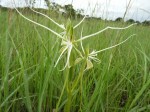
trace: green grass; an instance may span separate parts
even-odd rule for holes
[[[65,71],[58,71],[63,67],[64,63],[62,60],[55,69],[54,65],[58,57],[60,40],[50,32],[27,21],[17,14],[13,13],[11,21],[8,23],[8,11],[1,11],[0,14],[0,81],[0,112],[49,112],[53,112],[59,99],[65,80]],[[118,30],[108,30],[83,42],[84,45],[88,44],[93,49],[99,50],[106,47],[113,45],[125,39],[132,34],[137,34],[137,36],[132,38],[128,41],[120,46],[104,52],[98,55],[101,62],[100,64],[94,63],[94,68],[84,73],[82,84],[82,93],[81,95],[78,89],[74,92],[71,104],[71,111],[74,112],[80,111],[87,112],[134,112],[139,111],[150,112],[150,55],[150,46],[149,42],[150,38],[150,26],[143,26],[139,25],[126,30],[116,31]],[[108,26],[117,26],[122,27],[127,25],[126,23],[108,22],[100,20],[86,20],[82,25],[84,28],[83,35],[87,35],[95,32]],[[26,16],[51,28],[61,33],[61,30],[48,20],[33,13],[25,13]],[[67,100],[67,95],[65,91],[62,97],[59,108],[60,110],[64,110],[64,106]],[[52,18],[60,23],[64,23],[68,20],[60,16],[54,16],[51,14]],[[75,32],[77,38],[79,38],[81,29],[83,27],[79,27]],[[76,73],[81,66],[79,64],[76,68]],[[82,104],[79,103],[82,94]],[[73,20],[74,24],[80,20],[76,20]]]

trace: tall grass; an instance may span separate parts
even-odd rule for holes
[[[52,33],[26,21],[16,13],[13,12],[13,17],[9,23],[8,20],[8,11],[2,11],[0,17],[0,88],[0,112],[38,112],[53,112],[55,109],[63,88],[66,75],[65,71],[58,71],[63,67],[64,63],[63,61],[56,67],[54,67],[59,51],[58,47],[60,42]],[[148,111],[150,108],[150,89],[149,91],[150,83],[150,60],[149,27],[144,26],[135,26],[129,29],[122,31],[108,30],[97,36],[84,41],[84,45],[88,44],[89,46],[94,45],[94,49],[101,49],[113,45],[119,41],[123,40],[134,32],[138,35],[131,39],[124,44],[108,51],[102,53],[97,56],[101,59],[101,63],[99,64],[94,63],[94,68],[84,73],[82,83],[82,89],[77,89],[73,94],[71,102],[71,111],[74,112],[78,111],[89,112],[112,112],[129,111],[133,112],[138,111]],[[107,22],[100,20],[86,20],[83,25],[84,29],[83,35],[87,35],[102,29],[109,24],[109,26],[123,26],[126,24],[114,22]],[[31,12],[29,13],[23,13],[28,17],[45,25],[61,33],[61,30],[48,20]],[[60,102],[59,109],[60,111],[64,110],[64,106],[67,102],[67,94],[65,90]],[[60,16],[57,17],[52,16],[58,22],[62,23],[67,19]],[[76,30],[76,36],[80,36],[81,27]],[[77,66],[77,73],[82,66]],[[79,19],[73,21],[73,23],[77,23]]]

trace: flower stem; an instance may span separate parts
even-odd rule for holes
[[[65,105],[64,112],[70,112],[71,108],[71,101],[72,97],[71,86],[68,87],[67,96],[67,103]]]
[[[80,80],[81,79],[82,79],[85,68],[86,64],[86,61],[84,61],[82,65],[78,76],[74,81],[72,85],[72,90],[70,91],[74,91],[75,87],[76,87]]]
[[[56,108],[55,112],[58,112],[58,110],[62,97],[64,93],[64,91],[68,82],[69,72],[68,68],[67,71],[66,75],[65,80],[62,91],[61,90],[61,94],[57,104],[56,103]]]

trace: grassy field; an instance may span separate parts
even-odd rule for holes
[[[61,40],[49,31],[42,28],[27,21],[16,13],[12,12],[11,17],[7,11],[1,11],[0,14],[0,112],[54,112],[60,98],[65,83],[66,71],[60,71],[63,67],[66,61],[62,59],[59,64],[55,67],[54,66],[59,55],[59,52]],[[108,30],[98,35],[83,41],[84,46],[88,45],[91,51],[93,49],[99,50],[116,44],[124,40],[132,34],[136,34],[136,35],[120,46],[114,48],[98,54],[98,58],[102,61],[99,65],[93,61],[94,67],[83,74],[82,83],[78,83],[72,94],[70,105],[70,111],[75,112],[79,111],[86,112],[149,112],[150,110],[150,34],[150,27],[148,26],[137,25],[125,30]],[[114,22],[99,20],[85,20],[83,24],[75,30],[75,37],[79,38],[83,25],[83,35],[87,35],[98,31],[108,26],[113,26],[122,27],[127,26],[130,24],[119,22]],[[58,32],[62,32],[62,30],[45,18],[33,13],[22,13],[27,17],[49,27]],[[67,103],[68,97],[66,87],[58,106],[59,111],[65,111],[65,107]],[[50,16],[59,23],[66,24],[67,19],[60,16],[54,16]],[[83,65],[79,64],[76,65],[74,74],[69,73],[75,80],[78,75],[80,69]],[[79,23],[78,19],[72,20],[74,24]]]

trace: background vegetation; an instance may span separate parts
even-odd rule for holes
[[[64,63],[63,61],[54,69],[54,65],[59,53],[58,49],[60,42],[55,36],[48,31],[33,24],[25,20],[12,10],[0,10],[0,112],[25,112],[29,111],[38,112],[53,112],[56,107],[56,104],[60,96],[64,82],[65,72],[58,71],[63,67]],[[150,26],[145,26],[140,24],[129,29],[120,31],[108,30],[97,36],[85,41],[83,44],[88,44],[93,48],[98,50],[115,44],[125,39],[130,35],[134,33],[138,35],[131,39],[124,44],[111,50],[99,54],[100,64],[94,64],[94,68],[84,73],[82,89],[83,88],[82,94],[76,94],[75,92],[72,100],[72,112],[80,111],[87,112],[133,112],[140,111],[149,112],[150,108],[150,52],[150,43],[149,45],[150,37]],[[95,32],[108,26],[117,26],[121,27],[126,26],[131,23],[125,23],[121,21],[114,22],[101,20],[102,19],[88,18],[82,25],[84,29],[83,35],[87,35]],[[23,10],[22,13],[27,17],[45,25],[59,32],[62,31],[48,20],[28,10]],[[66,23],[67,17],[57,13],[54,11],[42,11],[60,23]],[[62,112],[67,99],[66,93],[64,94],[59,108]],[[81,27],[75,31],[76,37],[79,38],[81,29]],[[72,18],[73,24],[79,22],[80,18]],[[81,95],[82,95],[82,104],[79,103]],[[77,66],[78,69],[81,66]]]

